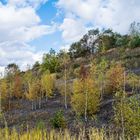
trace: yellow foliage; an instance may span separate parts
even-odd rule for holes
[[[132,89],[133,92],[137,90],[140,86],[140,77],[137,75],[133,73],[129,73],[127,77],[127,82]]]
[[[8,87],[6,79],[2,79],[4,80],[1,80],[0,88],[1,96],[2,99],[6,99],[8,96],[8,89],[7,91]]]
[[[46,95],[46,96],[51,97],[53,93],[55,80],[55,75],[48,73],[47,73],[43,75],[41,79],[41,80],[42,91],[45,91]]]
[[[115,112],[114,120],[118,128],[120,129],[124,128],[124,134],[128,136],[139,136],[140,132],[140,117],[139,119],[140,111],[140,102],[139,97],[135,97],[135,96],[133,97],[128,98],[130,99],[126,98],[118,97],[118,102],[116,102],[114,106]],[[121,92],[117,92],[117,94],[124,94]]]
[[[106,87],[107,93],[112,93],[110,94],[115,93],[117,93],[115,92],[119,90],[123,87],[124,83],[124,73],[125,71],[124,66],[123,68],[121,64],[117,64],[112,66],[111,66],[109,70],[108,70],[106,74],[107,76],[106,75],[107,79]]]
[[[30,100],[35,100],[36,99],[40,96],[42,95],[39,95],[40,91],[40,81],[39,80],[35,80],[33,81],[28,83],[28,92],[26,93],[26,97]]]
[[[100,96],[99,91],[95,83],[92,79],[88,77],[88,78],[84,80],[80,80],[80,79],[74,81],[73,88],[73,95],[71,97],[71,103],[73,108],[77,114],[82,115],[84,114],[85,106],[85,95],[87,92],[87,111],[88,115],[93,115],[98,109],[100,101]]]

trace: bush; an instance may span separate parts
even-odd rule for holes
[[[65,128],[66,126],[66,121],[63,113],[60,109],[60,111],[56,112],[54,116],[50,121],[53,127],[56,128]]]
[[[130,42],[129,45],[130,48],[133,48],[140,47],[140,36],[134,36]]]
[[[106,85],[106,93],[111,94],[113,94],[120,90],[123,86],[124,82],[124,70],[125,72],[124,66],[123,68],[121,64],[113,64],[110,68],[106,73],[107,82]]]

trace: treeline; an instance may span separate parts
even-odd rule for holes
[[[119,47],[128,48],[135,48],[140,46],[140,23],[133,22],[130,26],[129,33],[130,34],[122,35],[116,32],[114,32],[110,29],[104,29],[101,31],[98,30],[100,29],[95,29],[88,31],[88,33],[83,36],[83,38],[79,41],[74,43],[70,46],[69,53],[72,59],[73,58],[89,56],[90,54],[94,54],[107,51],[108,50],[114,48],[121,48]]]
[[[39,109],[40,107],[41,109],[41,102],[42,98],[46,97],[46,102],[48,98],[48,97],[52,96],[54,87],[54,82],[55,76],[48,71],[44,72],[42,75],[38,76],[31,70],[30,69],[25,72],[20,72],[17,65],[15,64],[11,64],[6,67],[6,74],[4,78],[0,80],[0,85],[1,101],[2,105],[3,105],[1,109],[5,108],[3,109],[11,109],[12,107],[11,101],[14,99],[21,99],[21,98],[30,100],[32,103],[32,110],[37,108],[37,104]]]

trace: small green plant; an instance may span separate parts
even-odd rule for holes
[[[45,128],[45,125],[43,120],[39,120],[38,122],[37,120],[36,127],[37,129],[42,130]]]
[[[66,120],[62,111],[61,110],[57,112],[56,112],[54,116],[50,121],[53,127],[56,128],[65,128],[66,126]]]

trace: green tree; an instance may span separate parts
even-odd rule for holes
[[[140,35],[135,36],[131,37],[131,39],[128,45],[129,45],[130,48],[133,48],[140,47]]]
[[[130,40],[128,45],[129,45],[130,48],[135,48],[140,46],[140,23],[132,22],[134,23],[131,23],[130,27],[129,31],[130,29],[130,34],[131,40]]]
[[[102,61],[97,65],[97,70],[98,78],[97,76],[98,80],[97,80],[99,83],[100,90],[101,96],[101,99],[104,93],[105,93],[105,89],[106,77],[106,73],[108,66],[107,61],[104,59],[100,60]]]
[[[134,21],[135,22],[131,23],[129,31],[131,36],[139,36],[140,34],[140,23],[138,21],[138,23]]]
[[[10,64],[5,68],[5,72],[6,76],[5,76],[7,80],[8,84],[8,92],[9,98],[8,96],[9,102],[9,110],[11,106],[11,99],[13,96],[14,82],[13,83],[15,75],[20,72],[18,65],[14,64],[16,63],[12,63]]]
[[[114,33],[113,32],[111,29],[106,29],[108,30],[104,30],[102,34],[100,36],[99,47],[99,51],[103,52],[102,51],[103,48],[105,51],[111,49],[115,47],[116,41],[116,34]]]
[[[59,67],[60,65],[58,57],[55,53],[55,51],[51,50],[50,51],[50,52],[46,54],[44,54],[43,59],[42,67],[41,67],[43,72],[47,71],[48,70],[51,72],[49,73],[54,73],[59,71]]]
[[[39,77],[41,74],[41,65],[38,61],[36,62],[35,63],[32,68],[32,72],[34,76],[39,78]]]

